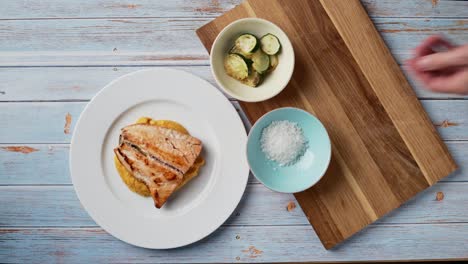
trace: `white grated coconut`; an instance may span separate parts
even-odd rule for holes
[[[269,125],[263,129],[260,141],[262,151],[266,154],[267,158],[278,163],[281,166],[291,165],[297,161],[300,156],[304,153],[307,147],[307,143],[302,130],[297,123],[292,122],[285,120],[281,121],[274,121]]]

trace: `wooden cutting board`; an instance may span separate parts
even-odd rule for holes
[[[358,0],[249,0],[197,30],[197,34],[208,51],[220,31],[231,22],[244,17],[257,17],[269,20],[281,27],[289,37],[294,47],[296,55],[295,73],[287,88],[275,98],[259,103],[240,103],[250,120],[254,122],[265,113],[279,107],[292,106],[304,109],[315,115],[323,122],[329,133],[332,143],[332,160],[326,175],[318,184],[306,191],[294,194],[325,247],[329,249],[396,208],[419,192],[427,188],[456,169],[455,163],[397,64]]]

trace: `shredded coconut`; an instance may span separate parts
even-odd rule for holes
[[[274,121],[269,125],[263,129],[260,141],[262,150],[266,155],[268,159],[276,162],[281,166],[286,166],[294,164],[305,151],[307,147],[307,143],[302,130],[297,123],[285,120],[280,121]]]

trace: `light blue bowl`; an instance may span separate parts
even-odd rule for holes
[[[331,157],[331,143],[327,131],[320,121],[314,116],[303,110],[296,108],[287,107],[274,110],[266,114],[257,121],[250,131],[247,144],[247,157],[251,170],[255,177],[267,187],[277,192],[290,193],[294,193],[303,191],[309,188],[318,182],[325,173],[329,165]],[[262,134],[263,129],[274,121],[280,121],[285,120],[297,123],[301,127],[308,142],[308,147],[305,153],[295,164],[288,166],[281,166],[277,163],[268,159],[261,149],[260,139]]]

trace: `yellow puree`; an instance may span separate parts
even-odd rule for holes
[[[134,177],[120,162],[116,156],[114,157],[115,166],[120,176],[124,182],[130,190],[143,196],[150,196],[150,192],[146,185]],[[180,124],[174,121],[168,120],[154,120],[150,118],[146,117],[142,117],[137,120],[136,124],[139,123],[155,125],[166,128],[175,130],[181,133],[186,134],[190,133]],[[179,189],[189,181],[193,178],[198,175],[200,169],[205,163],[205,161],[201,155],[196,159],[194,164],[187,172],[184,176],[183,183],[176,189]]]

